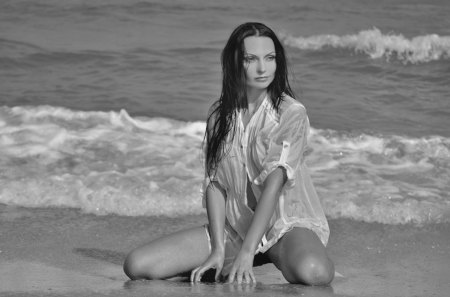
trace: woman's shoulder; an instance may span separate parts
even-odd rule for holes
[[[219,101],[217,100],[216,99],[211,105],[208,110],[207,117],[207,124],[209,125],[214,123],[216,119],[219,105]]]
[[[280,117],[284,117],[286,116],[290,117],[295,116],[305,117],[306,115],[306,109],[304,105],[300,102],[294,98],[286,94],[283,94],[281,102],[279,108],[279,113]]]
[[[212,115],[214,113],[215,113],[219,106],[219,101],[217,100],[215,101],[211,104],[211,105],[208,110],[208,114],[207,112],[208,117]]]

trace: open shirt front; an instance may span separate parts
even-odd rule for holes
[[[231,145],[229,152],[221,161],[212,180],[219,183],[226,193],[226,207],[225,212],[227,229],[231,229],[243,240],[250,226],[254,212],[251,207],[252,203],[248,200],[247,187],[250,186],[257,204],[264,189],[264,182],[268,175],[280,166],[286,170],[287,180],[277,198],[278,203],[263,237],[255,253],[263,253],[271,247],[287,232],[296,227],[308,228],[316,233],[325,246],[329,236],[329,227],[318,197],[310,177],[309,171],[305,163],[305,153],[307,146],[307,136],[309,132],[309,122],[305,107],[293,98],[285,95],[280,105],[278,114],[274,108],[271,101],[266,97],[255,112],[245,128],[242,122],[240,111],[236,115],[236,128],[234,138],[228,137],[227,145]],[[206,176],[202,186],[203,198],[203,206],[205,207],[206,189],[211,180]]]

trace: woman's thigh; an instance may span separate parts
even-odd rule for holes
[[[295,227],[284,235],[276,244],[267,251],[268,257],[282,273],[289,283],[300,283],[310,285],[325,285],[330,283],[334,276],[334,264],[329,258],[325,248],[317,235],[312,231],[308,229]]]
[[[149,243],[137,248],[131,252],[127,257],[124,264],[124,272],[132,279],[162,279],[172,277],[183,273],[188,272],[202,264],[210,254],[209,241],[206,233],[205,226],[180,231],[154,240]]]

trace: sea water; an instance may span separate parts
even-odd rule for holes
[[[28,207],[71,207],[99,215],[116,214],[130,216],[177,216],[203,213],[199,191],[203,175],[202,145],[207,109],[221,92],[220,53],[233,28],[244,21],[261,21],[271,26],[281,38],[288,54],[293,86],[298,99],[306,106],[312,126],[309,142],[311,153],[306,159],[327,217],[393,224],[450,222],[450,19],[450,3],[446,1],[320,1],[308,2],[289,0],[275,1],[94,1],[18,0],[0,2],[0,203]]]

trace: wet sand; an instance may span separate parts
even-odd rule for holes
[[[340,274],[329,287],[310,287],[288,284],[276,268],[270,263],[254,269],[258,283],[254,285],[237,285],[204,283],[193,285],[181,278],[167,281],[129,281],[122,271],[122,262],[127,252],[138,245],[166,233],[206,222],[206,216],[187,216],[182,218],[101,216],[87,215],[73,209],[29,209],[0,205],[0,296],[240,296],[447,296],[450,291],[450,224],[436,224],[424,226],[371,224],[342,219],[330,220],[331,234],[328,250]]]

